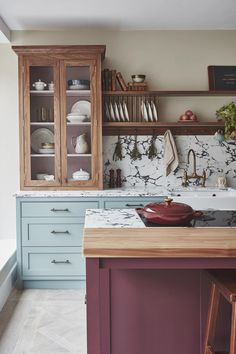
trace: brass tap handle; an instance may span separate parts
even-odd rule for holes
[[[202,180],[203,178],[202,186],[205,187],[206,177],[206,172],[203,168],[203,173]]]
[[[182,186],[187,187],[188,185],[188,178],[187,171],[185,168],[183,175],[183,179]]]
[[[173,200],[172,198],[166,198],[164,201],[166,206],[170,206]]]

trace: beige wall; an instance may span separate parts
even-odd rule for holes
[[[207,66],[220,64],[227,65],[236,65],[236,31],[99,31],[81,31],[58,32],[18,31],[12,33],[12,44],[18,45],[55,44],[107,44],[107,49],[104,67],[115,68],[122,72],[128,82],[132,73],[146,73],[150,89],[173,90],[208,90]],[[9,45],[0,45],[0,115],[1,119],[0,142],[1,165],[0,184],[1,195],[0,214],[3,218],[0,227],[0,234],[14,234],[14,202],[11,195],[18,187],[18,143],[17,92],[16,84],[17,78],[17,61],[16,56],[10,49]],[[202,120],[214,119],[215,110],[222,104],[233,99],[232,98],[197,98],[193,99],[179,98],[168,99],[160,101],[160,113],[163,118],[170,120],[178,119],[179,115],[187,108],[192,108]]]
[[[18,90],[17,69],[17,57],[12,53],[11,46],[7,44],[1,44],[0,47],[0,126],[0,216],[0,238],[10,237],[14,237],[15,233],[15,201],[12,194],[19,188],[18,145],[18,103],[17,94]]]

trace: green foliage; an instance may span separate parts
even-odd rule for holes
[[[115,149],[113,156],[113,160],[116,161],[121,160],[123,159],[122,152],[122,145],[121,141],[120,136],[118,136],[118,140],[116,144]]]
[[[130,154],[130,158],[133,160],[138,160],[139,158],[139,161],[142,157],[142,155],[139,151],[137,141],[137,136],[135,136],[135,140],[133,149]]]
[[[155,145],[155,142],[157,137],[154,134],[151,139],[151,143],[148,150],[148,157],[151,161],[152,160],[156,157],[157,157],[157,149]]]
[[[221,108],[216,111],[216,113],[217,117],[223,119],[225,123],[224,134],[225,138],[227,139],[236,137],[236,103],[234,102],[232,102],[227,105],[222,106]]]

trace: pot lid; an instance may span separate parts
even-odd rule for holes
[[[169,198],[168,198],[163,201],[165,202],[147,204],[144,208],[145,212],[155,215],[156,214],[165,216],[169,215],[180,216],[191,214],[193,213],[193,211],[192,207],[184,203],[173,202],[173,199]]]
[[[37,79],[39,80],[34,83],[37,84],[46,84],[42,81],[40,80],[42,79]]]

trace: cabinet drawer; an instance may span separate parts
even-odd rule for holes
[[[85,261],[81,254],[81,247],[65,247],[61,248],[47,247],[25,247],[22,249],[23,255],[23,267],[22,265],[23,276],[57,276],[85,276]]]
[[[163,199],[163,197],[157,197],[155,198],[145,199],[141,198],[137,199],[128,199],[121,201],[105,201],[104,203],[104,207],[107,209],[112,208],[116,209],[131,208],[135,208],[142,207],[147,204],[149,203],[156,202],[161,202]]]
[[[22,216],[25,217],[67,217],[84,216],[86,209],[95,208],[99,208],[99,201],[82,201],[80,202],[28,202],[22,203]]]
[[[68,223],[68,218],[60,218],[60,220],[56,220],[52,218],[23,218],[22,221],[22,245],[25,246],[81,246],[82,244],[83,233],[84,223],[79,223],[78,219],[70,218]]]

